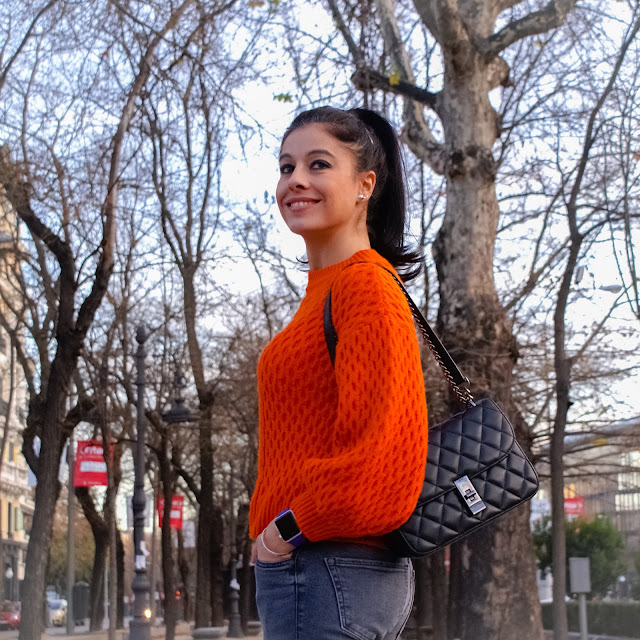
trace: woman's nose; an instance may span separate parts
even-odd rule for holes
[[[303,167],[296,166],[292,172],[289,177],[288,184],[289,188],[293,190],[298,189],[302,189],[308,187],[308,176],[306,172]]]

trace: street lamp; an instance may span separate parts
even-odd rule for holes
[[[151,640],[151,631],[149,601],[149,582],[146,570],[146,552],[144,540],[144,515],[146,499],[144,492],[145,440],[146,421],[144,410],[145,372],[145,351],[144,344],[148,336],[144,326],[140,325],[136,331],[136,339],[138,346],[136,355],[137,373],[136,385],[137,389],[137,434],[136,449],[134,461],[135,475],[134,493],[132,502],[134,525],[133,532],[134,544],[135,574],[132,584],[132,588],[134,596],[133,619],[130,623],[130,640]]]
[[[171,404],[170,409],[162,414],[163,420],[169,424],[176,424],[192,422],[197,419],[197,415],[193,412],[185,405],[185,401],[182,397],[182,390],[185,386],[185,379],[182,374],[178,363],[175,363],[174,386],[174,390],[175,396]]]
[[[5,595],[6,599],[11,601],[14,599],[13,590],[13,581],[14,573],[12,568],[10,564],[6,562],[5,567],[6,565],[5,575],[7,582],[8,587],[5,591]]]

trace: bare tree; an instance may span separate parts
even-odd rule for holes
[[[545,34],[560,26],[575,4],[574,0],[551,1],[535,11],[525,2],[419,2],[409,3],[378,0],[373,4],[361,3],[352,11],[336,0],[328,0],[328,5],[346,43],[355,69],[354,84],[366,93],[378,90],[403,97],[404,138],[413,153],[446,181],[446,204],[442,225],[433,246],[439,286],[438,328],[447,346],[471,378],[475,395],[490,392],[516,417],[511,398],[512,371],[518,354],[510,322],[497,297],[493,267],[495,242],[500,216],[495,183],[499,165],[492,150],[501,133],[501,122],[489,98],[492,90],[509,84],[509,66],[505,58],[510,48],[530,37]],[[527,509],[522,509],[453,547],[449,602],[449,637],[515,637],[542,638],[542,632]],[[522,441],[529,440],[524,423],[514,420]],[[426,73],[426,87],[417,80],[419,73]],[[375,39],[374,29],[379,29],[384,42]],[[416,31],[425,37],[412,37]]]
[[[199,475],[197,482],[190,478],[189,485],[198,502],[197,579],[195,610],[195,626],[223,625],[223,600],[222,567],[224,551],[223,515],[217,498],[214,451],[217,432],[214,415],[220,371],[207,368],[206,337],[209,333],[201,327],[200,317],[219,309],[221,304],[211,283],[211,265],[225,253],[216,248],[217,237],[227,227],[230,218],[221,195],[220,166],[226,142],[225,131],[236,106],[230,95],[230,88],[242,82],[258,53],[257,40],[262,25],[257,22],[246,44],[237,56],[224,61],[217,57],[217,32],[232,15],[222,4],[216,13],[202,17],[197,35],[198,47],[190,58],[155,81],[145,100],[148,128],[145,132],[152,145],[152,176],[164,241],[180,278],[182,307],[190,367],[198,398]],[[164,108],[165,103],[173,106],[171,112]]]
[[[41,559],[46,556],[50,543],[54,509],[59,490],[57,472],[62,447],[72,425],[66,416],[71,379],[86,335],[105,294],[112,269],[118,199],[126,135],[135,112],[135,106],[150,74],[156,51],[193,2],[186,0],[164,16],[164,23],[147,31],[131,75],[116,79],[128,85],[123,101],[115,103],[119,112],[111,139],[105,148],[106,172],[102,196],[93,199],[99,203],[99,213],[86,217],[84,222],[95,219],[101,231],[95,235],[87,234],[79,245],[74,237],[77,203],[70,188],[73,180],[72,165],[64,163],[74,156],[60,147],[67,143],[59,139],[68,136],[66,114],[75,111],[77,95],[57,105],[48,116],[47,131],[43,125],[34,136],[30,127],[34,96],[42,71],[56,64],[57,51],[41,39],[32,54],[26,87],[12,81],[13,96],[23,103],[22,120],[15,136],[14,157],[4,148],[0,164],[0,180],[13,207],[30,234],[40,268],[40,285],[46,292],[48,325],[40,326],[40,385],[30,370],[28,355],[23,349],[17,353],[24,372],[29,372],[30,402],[23,452],[38,480],[34,518],[27,554],[27,569],[22,595],[24,605],[20,633],[21,638],[40,637],[44,617],[34,603],[43,602],[45,566]],[[82,12],[66,7],[51,35],[67,40],[76,30],[63,31],[74,21],[78,27],[82,22]],[[36,437],[40,437],[40,451],[37,455],[32,445]],[[99,41],[95,23],[81,37],[86,38],[92,30]],[[76,119],[73,126],[82,127],[82,119]],[[98,30],[110,22],[99,20]],[[11,81],[6,78],[5,93]],[[116,22],[123,16],[116,12]],[[44,167],[53,168],[50,175]],[[49,209],[60,215],[49,215]]]

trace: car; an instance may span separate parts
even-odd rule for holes
[[[51,622],[53,626],[63,626],[66,624],[67,614],[67,601],[64,599],[51,599],[47,601],[49,610]]]
[[[0,628],[5,629],[10,629],[15,630],[19,629],[21,616],[20,613],[20,602],[4,601],[0,607]]]

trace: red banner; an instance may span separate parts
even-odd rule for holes
[[[74,469],[74,486],[78,487],[99,486],[105,486],[108,484],[107,479],[107,470],[106,463],[104,459],[103,444],[101,440],[90,440],[86,441],[78,441]]]
[[[183,529],[183,512],[184,496],[176,495],[172,497],[170,517],[170,529]],[[159,496],[157,500],[157,507],[159,527],[162,528],[162,523],[164,507],[164,497]]]
[[[572,498],[565,498],[564,503],[564,507],[565,515],[569,516],[578,517],[583,517],[584,513],[584,497],[574,497]]]

